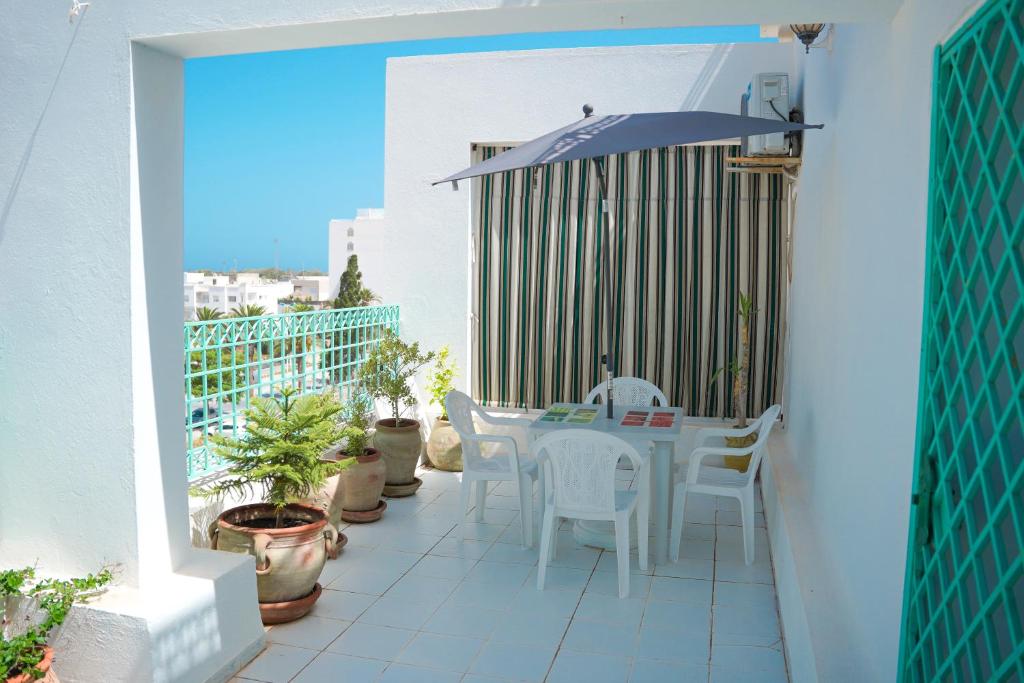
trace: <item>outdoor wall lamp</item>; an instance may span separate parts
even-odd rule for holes
[[[825,25],[824,23],[815,23],[811,24],[791,24],[790,28],[798,39],[805,45],[805,52],[809,54],[809,48],[817,38],[823,29]]]

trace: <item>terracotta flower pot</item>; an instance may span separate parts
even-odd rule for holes
[[[361,512],[377,509],[380,505],[380,498],[385,485],[386,465],[379,451],[368,447],[361,456],[355,456],[355,461],[340,473],[328,478],[324,486],[313,498],[313,502],[327,512],[330,523],[336,527],[341,523],[343,511]],[[339,451],[323,458],[324,460],[337,461],[351,456]]]
[[[448,420],[439,419],[435,420],[426,448],[428,460],[435,468],[446,471],[459,472],[463,471],[461,442],[458,435]]]
[[[259,603],[280,603],[305,600],[313,592],[330,550],[335,546],[338,536],[336,528],[328,523],[327,513],[318,507],[297,503],[289,504],[284,511],[284,528],[274,528],[275,510],[272,505],[259,503],[232,508],[223,512],[211,526],[211,547],[220,550],[251,554],[256,558],[257,590]],[[293,617],[303,616],[303,612]]]
[[[45,674],[43,677],[38,679],[34,678],[27,673],[22,673],[6,679],[6,683],[60,683],[52,668],[54,654],[54,650],[48,646],[44,646],[44,657],[36,667]]]
[[[386,465],[386,484],[391,487],[412,484],[415,478],[415,470],[421,455],[423,444],[418,421],[411,419],[400,419],[396,422],[393,418],[378,420],[372,444],[381,452]]]

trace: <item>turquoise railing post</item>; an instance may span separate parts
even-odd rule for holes
[[[294,387],[304,394],[337,391],[343,400],[349,398],[356,389],[358,371],[368,352],[378,344],[383,328],[399,332],[399,308],[396,304],[281,314],[247,318],[229,318],[184,323],[184,387],[186,464],[189,481],[218,472],[222,466],[212,450],[209,435],[214,434],[242,434],[245,427],[244,412],[255,398],[272,397],[284,387]]]

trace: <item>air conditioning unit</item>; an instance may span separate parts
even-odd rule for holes
[[[750,116],[787,121],[790,107],[788,73],[761,73],[756,75],[748,86],[746,96],[747,112]],[[786,156],[789,152],[789,145],[785,133],[774,133],[765,135],[751,136],[747,142],[747,155]]]

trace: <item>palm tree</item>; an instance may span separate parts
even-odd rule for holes
[[[232,317],[243,318],[265,316],[267,312],[264,306],[253,304],[243,304],[232,309],[231,312]]]
[[[196,319],[199,321],[207,321],[221,319],[223,315],[221,311],[204,306],[196,310]]]
[[[259,378],[258,375],[258,370],[254,367],[257,359],[256,357],[259,348],[259,344],[246,344],[246,353],[247,363],[250,365],[248,374],[250,387],[258,391]],[[260,305],[250,304],[243,304],[232,309],[231,313],[232,317],[241,318],[249,318],[260,317],[266,315],[266,308]]]
[[[295,339],[297,373],[300,378],[300,386],[304,387],[305,381],[305,365],[307,346],[310,342],[310,338],[306,336],[302,336]],[[315,311],[314,307],[308,303],[300,302],[293,305],[288,311],[292,313],[305,313]]]

